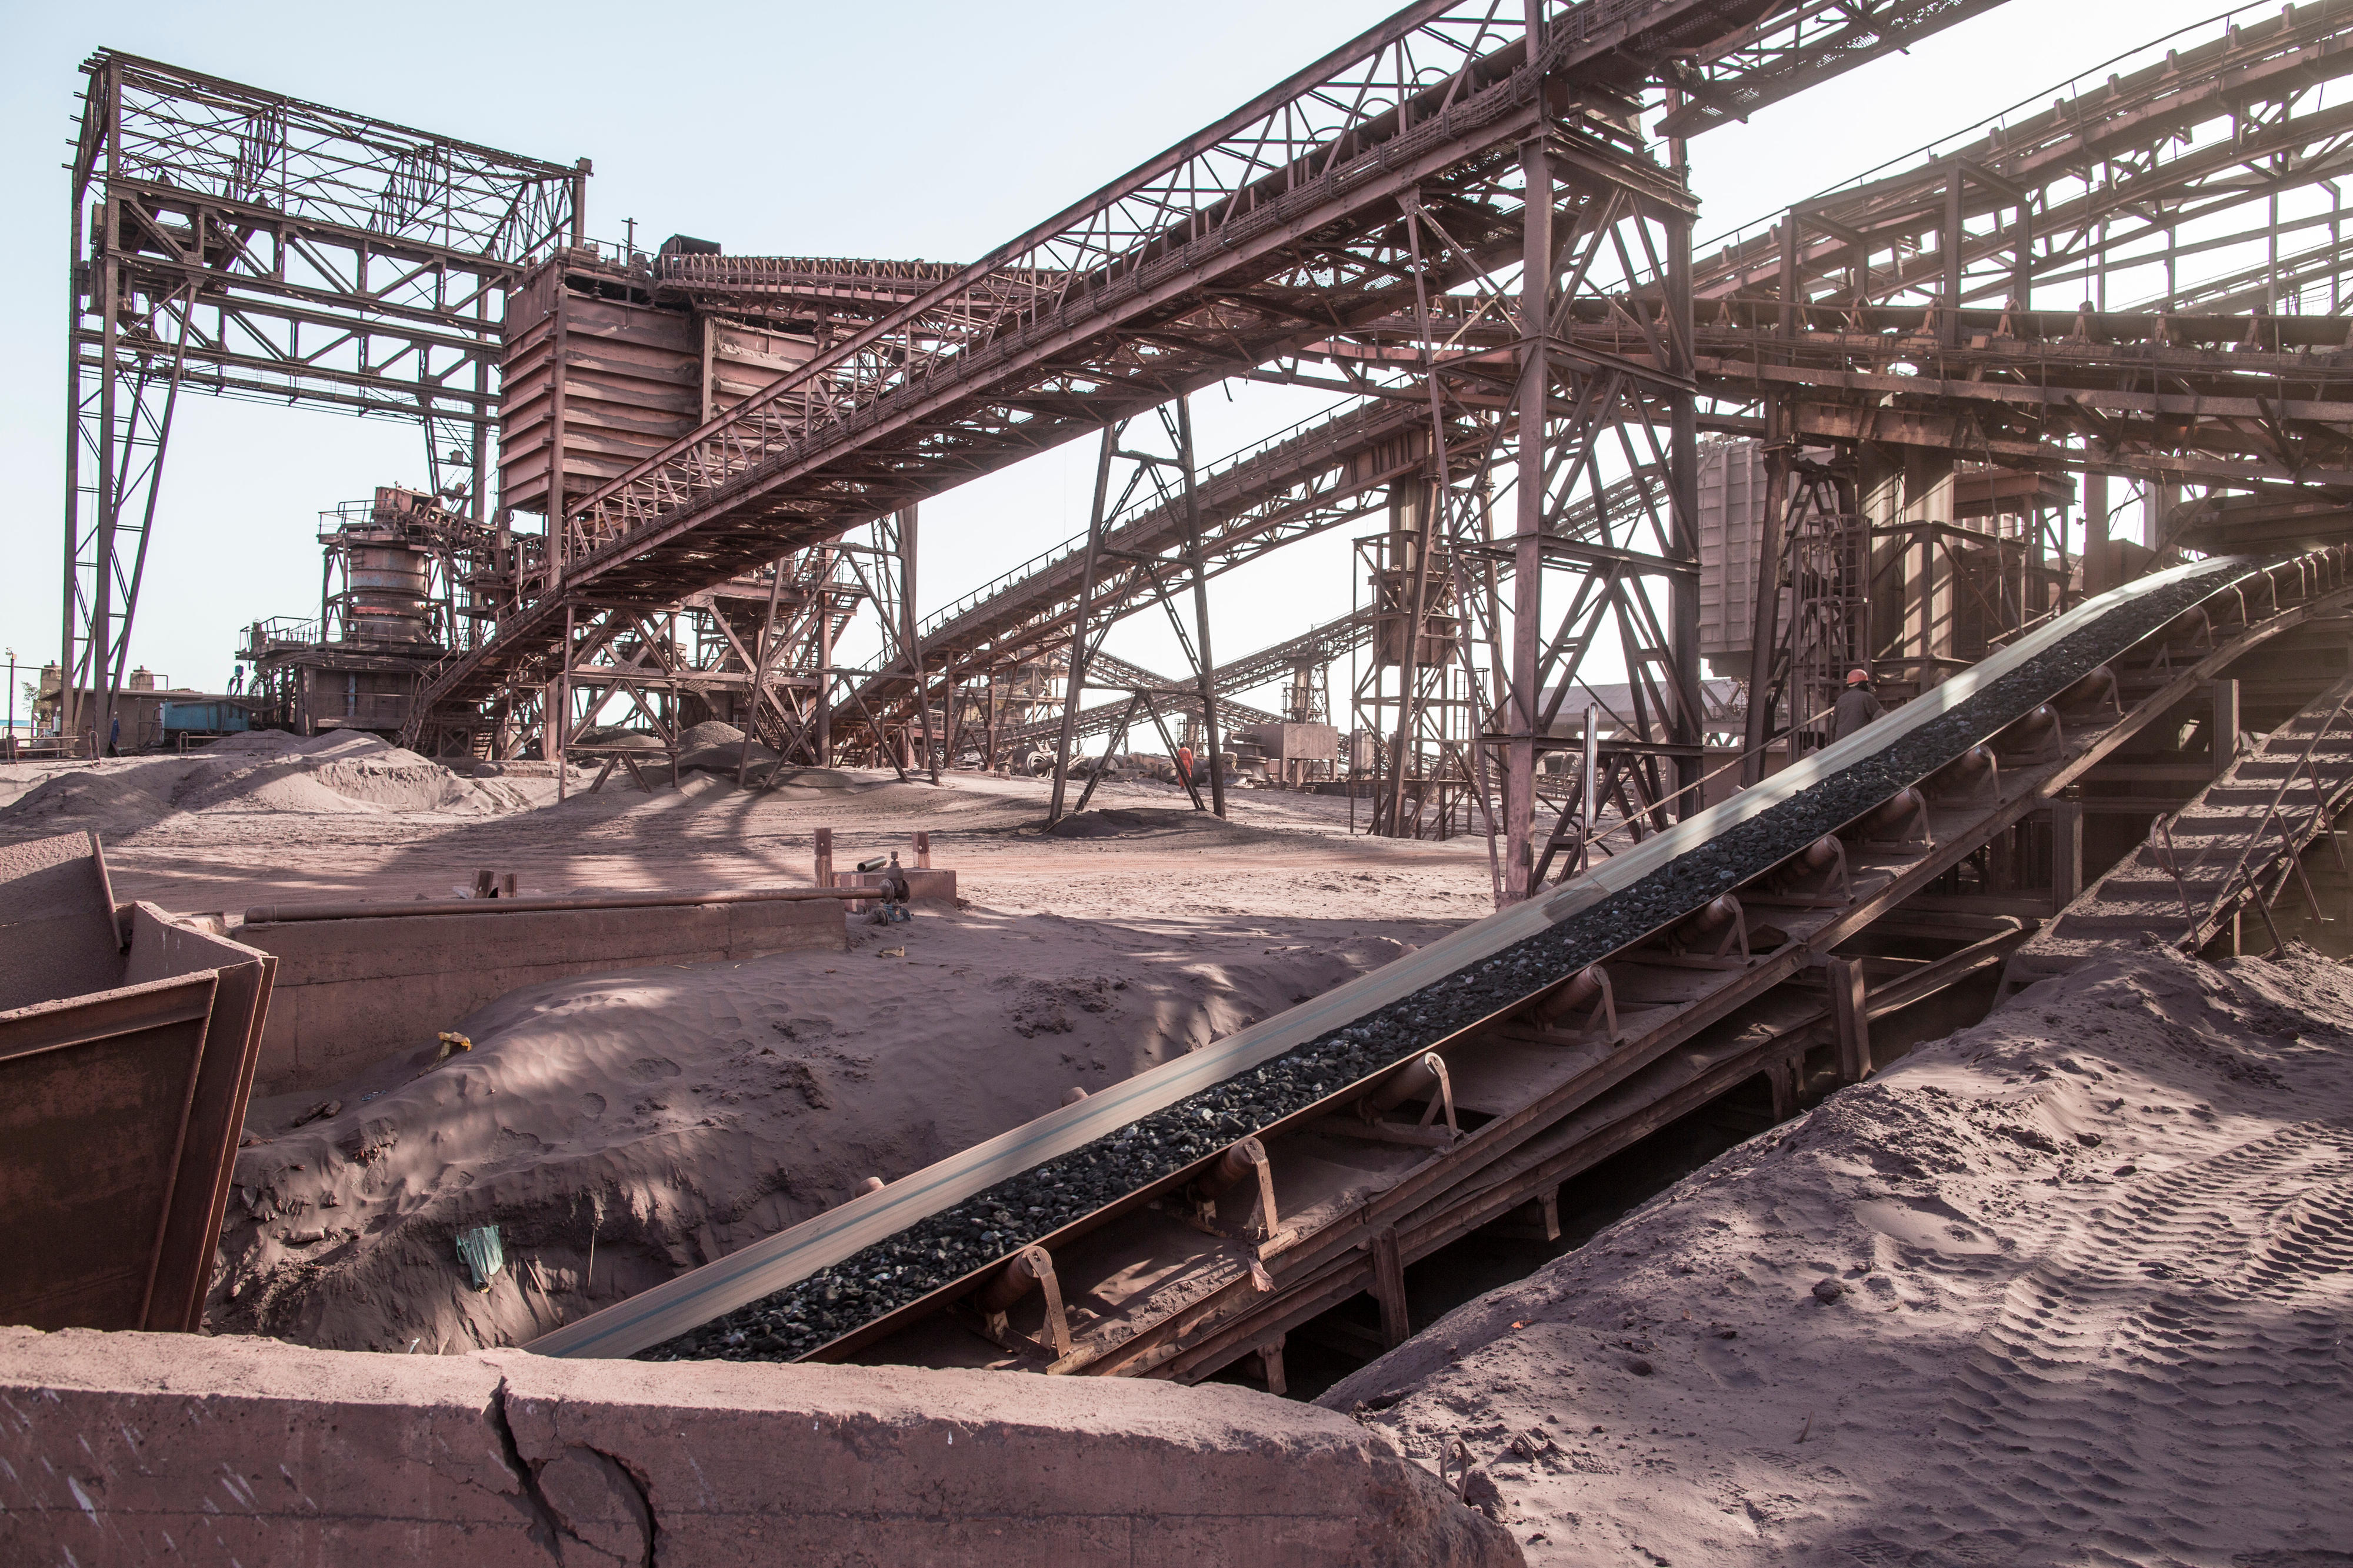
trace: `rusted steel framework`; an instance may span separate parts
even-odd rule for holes
[[[1376,401],[1290,427],[1198,471],[1189,504],[1171,452],[1143,453],[1138,447],[1114,448],[1118,480],[1105,477],[1105,518],[1089,581],[1086,532],[1024,563],[925,618],[919,630],[934,679],[953,685],[982,681],[1072,647],[1083,602],[1089,657],[1100,668],[1102,637],[1119,619],[1163,605],[1189,572],[1195,531],[1206,575],[1214,578],[1285,544],[1353,521],[1379,505],[1385,489],[1426,467],[1428,416],[1419,409]],[[914,689],[903,673],[885,670],[862,681],[858,695],[885,724],[897,720]],[[853,703],[837,703],[836,727],[853,731],[861,721]]]
[[[709,720],[729,723],[780,754],[830,757],[825,696],[835,679],[855,673],[836,668],[833,653],[847,625],[871,603],[886,628],[898,619],[902,580],[896,531],[881,531],[881,542],[842,541],[801,552],[664,606],[591,605],[574,610],[560,658],[545,662],[538,686],[517,691],[514,705],[494,711],[495,728],[486,735],[475,725],[444,739],[448,745],[488,744],[493,755],[512,756],[537,748],[564,765],[581,761],[598,767],[597,786],[619,765],[640,785],[651,787],[638,764],[649,759],[648,742],[665,765],[675,767],[685,731]],[[733,763],[740,780],[751,781],[752,754],[747,746]],[[568,776],[559,765],[559,792],[568,788]]]
[[[251,625],[237,656],[253,666],[250,691],[257,722],[306,735],[338,727],[396,734],[406,723],[424,672],[451,649],[470,645],[496,613],[498,587],[514,574],[501,564],[517,548],[512,538],[429,495],[385,486],[366,500],[352,501],[322,514],[318,540],[323,549],[319,615],[314,621],[279,617]]]
[[[126,660],[175,402],[188,391],[395,416],[424,425],[435,491],[482,518],[499,395],[491,378],[505,297],[529,255],[578,231],[587,165],[542,163],[108,50],[89,59],[72,163],[63,664],[67,732],[103,736]],[[79,689],[98,692],[91,712],[72,711]]]
[[[1903,535],[1962,521],[1929,479],[1975,474],[2086,474],[2083,590],[2160,562],[2177,542],[2209,551],[2253,544],[2289,546],[2343,536],[2353,458],[2339,182],[2353,157],[2353,110],[2327,104],[2318,89],[2353,71],[2353,4],[2318,0],[2198,37],[2159,40],[2100,85],[1998,121],[1796,208],[1693,264],[1690,279],[1699,428],[1764,439],[1770,477],[1754,662],[1777,697],[1787,698],[1793,636],[1826,647],[1845,634],[1775,621],[1795,583],[1786,542],[1799,525],[1809,470],[1844,488],[1831,510],[1876,532],[1853,582],[1833,593],[1811,579],[1814,603],[1867,599]],[[1656,322],[1677,317],[1683,290],[1669,264],[1649,267],[1621,296],[1570,300],[1560,331],[1575,353],[1664,367]],[[2066,523],[2037,511],[2018,572],[2052,574],[2006,611],[2010,634],[2064,605],[2070,588]],[[1443,301],[1446,348],[1430,371],[1503,357],[1519,339],[1515,326],[1461,290]],[[1381,377],[1367,339],[1410,340],[1419,324],[1405,317],[1314,347],[1358,390],[1411,396],[1411,377]],[[1852,658],[1898,658],[1904,680],[1921,679],[1917,618],[1891,614]],[[2159,519],[2142,546],[2117,548],[2107,538],[2112,479]],[[1752,750],[1804,716],[1757,701],[1746,737]],[[1629,504],[1657,508],[1668,470],[1633,461],[1648,492]]]
[[[2353,4],[2316,0],[2157,53],[2093,89],[1981,128],[1981,134],[1793,207],[1768,230],[1740,235],[1695,269],[1701,383],[1712,397],[1705,422],[1764,434],[1770,472],[1753,662],[1777,693],[1793,679],[1796,643],[1840,641],[1837,628],[1772,626],[1780,593],[1807,572],[1790,542],[1806,534],[1802,445],[1830,444],[1850,516],[1862,504],[1873,458],[1910,448],[1999,469],[2088,474],[2081,587],[2094,591],[2152,563],[2200,521],[2200,548],[2234,547],[2221,521],[2233,512],[2287,513],[2260,542],[2282,545],[2341,536],[2353,472],[2353,359],[2348,359],[2338,183],[2353,164],[2353,110],[2326,104],[2319,89],[2353,72]],[[2137,486],[2155,521],[2137,552],[2108,540],[2110,479]],[[2028,583],[2013,626],[2063,608],[2069,594],[2063,520],[2055,584]],[[1767,700],[1751,703],[1749,747],[1805,716]],[[1852,646],[1852,656],[1903,657],[1900,624]],[[1882,499],[1876,521],[1918,529],[1935,521]],[[2029,578],[2043,569],[2043,521],[2025,542]],[[1884,569],[1847,563],[1866,579]]]
[[[563,520],[546,581],[491,647],[454,662],[434,690],[445,709],[478,709],[556,636],[566,599],[659,600],[818,540],[1355,325],[1422,311],[1432,298],[1525,260],[1525,142],[1542,143],[1547,224],[1564,237],[1689,215],[1676,174],[1651,159],[1637,121],[1646,93],[1698,130],[1988,6],[1992,0],[1886,6],[1686,0],[1600,0],[1506,9],[1417,4],[1162,157],[939,284],[595,494]],[[1601,426],[1630,406],[1613,395],[1556,417]],[[822,267],[783,267],[786,290],[829,287]],[[1534,742],[1520,743],[1510,763],[1524,786],[1533,773]],[[1552,385],[1572,385],[1580,374],[1535,354]],[[1546,268],[1547,289],[1574,293],[1586,279]]]

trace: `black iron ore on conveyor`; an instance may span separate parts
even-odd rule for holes
[[[1435,1044],[1699,909],[1922,780],[2129,647],[2212,591],[2209,574],[2199,574],[2125,603],[1909,735],[1682,855],[1662,869],[1462,971],[934,1215],[799,1281],[644,1352],[638,1360],[795,1360]]]

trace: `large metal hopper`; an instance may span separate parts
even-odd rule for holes
[[[269,955],[174,921],[150,904],[115,904],[97,837],[75,834],[0,847],[0,1324],[189,1331],[199,1327],[276,963]]]

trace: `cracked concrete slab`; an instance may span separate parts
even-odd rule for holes
[[[106,1568],[177,1556],[199,1563],[341,1565],[376,1560],[428,1565],[694,1568],[774,1563],[1014,1568],[1086,1563],[1486,1568],[1520,1564],[1517,1544],[1374,1434],[1338,1415],[1238,1388],[902,1368],[558,1361],[509,1349],[448,1358],[321,1351],[261,1339],[0,1329],[0,1561]]]
[[[480,1356],[507,1373],[507,1414],[526,1462],[576,1467],[583,1453],[607,1457],[640,1483],[655,1524],[659,1562],[720,1565],[778,1561],[877,1564],[991,1563],[993,1568],[1088,1563],[1415,1565],[1517,1563],[1510,1538],[1352,1421],[1237,1387],[911,1368],[558,1360],[503,1350]]]
[[[386,1562],[490,1568],[552,1563],[547,1532],[494,1421],[501,1376],[474,1359],[321,1352],[256,1339],[0,1328],[0,1562],[75,1563],[86,1568],[166,1560],[299,1565]]]

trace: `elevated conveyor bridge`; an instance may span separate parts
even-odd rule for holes
[[[437,672],[415,731],[462,722],[506,689],[542,681],[564,641],[567,609],[588,602],[666,605],[1135,413],[1513,264],[1525,248],[1519,179],[1525,142],[1540,140],[1567,173],[1545,178],[1544,223],[1602,231],[1636,215],[1683,223],[1693,206],[1679,174],[1652,158],[1638,115],[1648,86],[1672,76],[1674,103],[1663,133],[1684,137],[1725,122],[1993,6],[1999,0],[1914,0],[1861,14],[1846,0],[1540,0],[1523,8],[1419,1],[1085,200],[921,292],[552,520],[547,561],[493,636]],[[1444,214],[1443,256],[1425,256],[1420,215]]]

